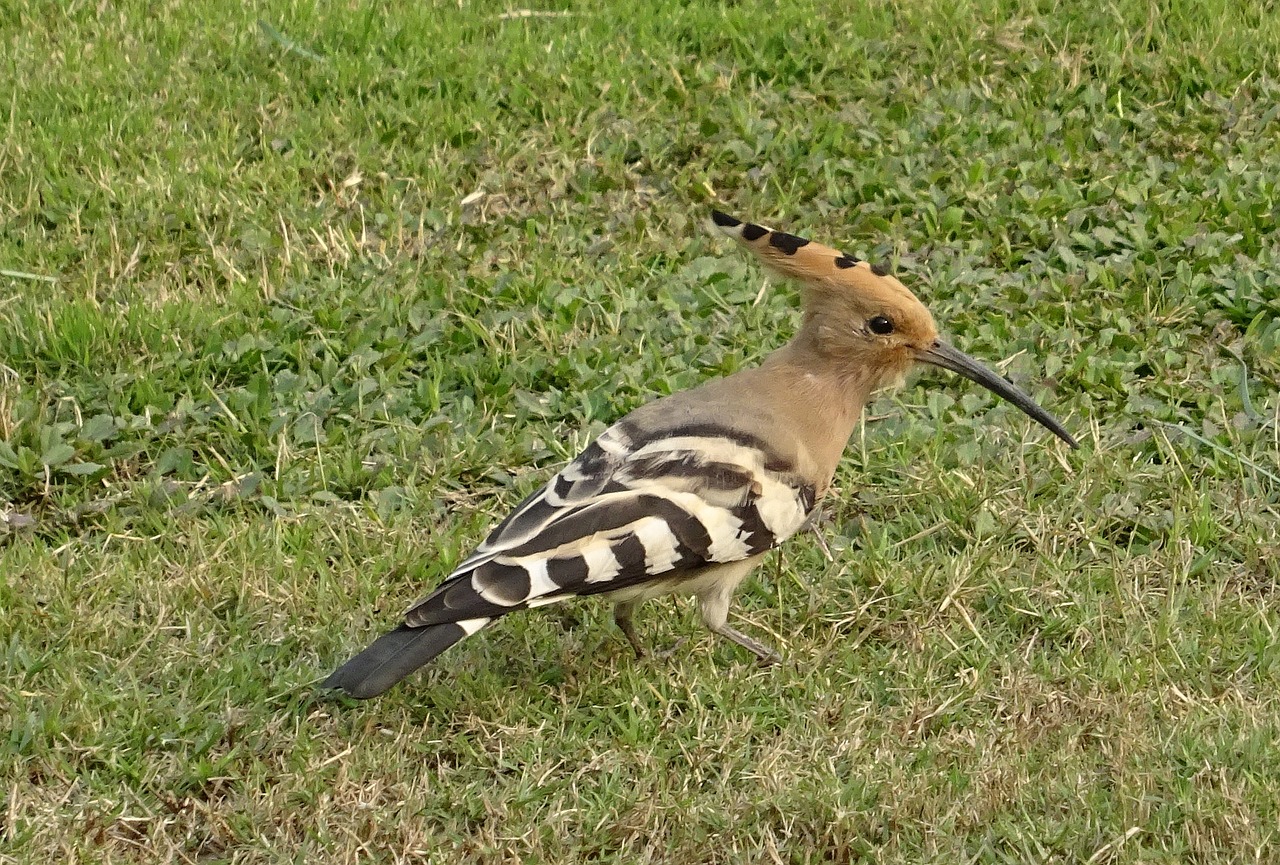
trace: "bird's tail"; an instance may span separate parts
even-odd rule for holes
[[[321,686],[327,689],[340,689],[356,699],[367,699],[378,696],[420,667],[431,661],[451,646],[480,628],[468,628],[463,625],[475,625],[478,619],[463,623],[446,623],[415,627],[404,625],[384,635],[329,676]]]

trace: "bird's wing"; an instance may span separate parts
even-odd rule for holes
[[[470,631],[507,612],[551,603],[572,596],[607,592],[647,582],[691,576],[709,565],[745,559],[776,546],[798,530],[815,504],[815,484],[802,478],[760,440],[728,427],[688,424],[657,434],[642,435],[624,420],[610,428],[539,491],[527,498],[432,594],[409,610],[404,624],[415,627],[455,622]]]

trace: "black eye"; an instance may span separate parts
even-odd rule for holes
[[[878,315],[868,320],[868,326],[872,332],[878,335],[886,335],[894,332],[894,324],[890,319],[882,315]]]

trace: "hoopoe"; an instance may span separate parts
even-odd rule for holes
[[[1074,448],[1074,438],[1024,392],[974,359],[941,341],[931,314],[904,285],[881,268],[817,243],[712,211],[712,221],[775,271],[800,283],[804,319],[794,338],[759,365],[643,405],[612,425],[543,487],[520,504],[436,590],[409,610],[400,624],[332,674],[323,684],[361,699],[376,696],[465,637],[471,636],[508,613],[586,595],[604,595],[614,603],[615,621],[639,657],[645,652],[632,621],[641,602],[669,593],[695,594],[704,625],[770,663],[779,659],[778,652],[727,624],[730,599],[737,586],[770,551],[799,531],[829,489],[837,465],[872,391],[899,383],[918,361],[952,370],[1004,397]]]

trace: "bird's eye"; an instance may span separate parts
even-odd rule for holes
[[[868,326],[871,331],[878,335],[886,335],[894,332],[894,324],[890,319],[882,315],[878,315],[871,318],[868,322]]]

